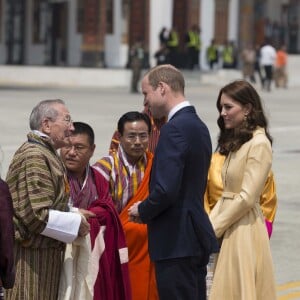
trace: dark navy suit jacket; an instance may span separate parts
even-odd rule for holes
[[[148,244],[150,256],[153,261],[191,256],[203,256],[206,261],[210,253],[218,251],[218,245],[214,232],[203,205],[203,197],[206,186],[208,169],[210,164],[212,147],[209,132],[206,126],[197,115],[194,106],[188,106],[177,111],[170,121],[162,127],[159,140],[154,157],[153,167],[151,173],[149,197],[139,205],[138,209],[142,222],[148,224]]]

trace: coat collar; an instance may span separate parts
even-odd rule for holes
[[[168,121],[180,110],[185,107],[190,106],[192,105],[187,101],[182,101],[171,109],[168,115],[168,117],[167,121]]]
[[[254,136],[258,134],[265,134],[265,129],[263,127],[259,127],[259,126],[254,130],[253,135]]]

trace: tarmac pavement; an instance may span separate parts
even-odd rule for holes
[[[300,125],[299,117],[300,107],[299,97],[300,93],[300,86],[283,89],[274,89],[270,92],[261,91],[258,85],[257,89],[263,100],[270,124],[270,131],[274,139],[273,148],[273,168],[277,185],[278,203],[278,209],[274,225],[272,238],[270,243],[274,261],[276,280],[278,287],[278,299],[282,300],[291,299],[300,299],[300,258],[299,254],[300,244],[299,232],[300,228]],[[0,144],[1,148],[0,161],[2,165],[1,172],[2,177],[5,178],[9,163],[14,153],[24,140],[29,129],[28,121],[31,110],[40,100],[58,98],[65,100],[67,105],[70,110],[73,120],[87,122],[94,128],[96,137],[96,148],[94,157],[92,162],[107,154],[111,137],[116,127],[118,119],[124,112],[132,110],[143,110],[143,98],[141,94],[130,94],[128,88],[82,88],[28,87],[12,86],[8,87],[2,86],[0,90],[0,121],[1,135]],[[218,131],[216,121],[217,117],[216,100],[220,86],[217,81],[212,85],[200,83],[198,72],[185,72],[186,80],[186,97],[196,108],[198,113],[208,126],[211,134],[213,144],[215,147]]]

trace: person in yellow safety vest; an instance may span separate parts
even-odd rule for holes
[[[200,68],[199,61],[199,55],[201,46],[200,37],[200,30],[198,26],[197,25],[193,25],[189,31],[187,32],[185,40],[186,44],[186,66],[187,68],[192,70],[195,66],[199,66],[197,67]]]
[[[173,29],[170,31],[169,37],[167,42],[167,46],[169,50],[169,61],[173,66],[177,67],[178,63],[178,54],[179,40],[179,36],[175,28],[171,28]]]
[[[195,36],[196,44],[195,48],[196,48],[194,61],[194,65],[201,69],[200,57],[201,49],[201,36],[200,38],[201,31],[200,27],[196,25],[195,28]]]
[[[225,45],[222,53],[223,63],[223,68],[234,68],[235,66],[236,61],[235,60],[235,50],[232,43],[229,41],[227,41]]]
[[[207,48],[206,53],[207,63],[208,63],[211,70],[215,69],[214,68],[214,65],[218,63],[219,53],[218,54],[218,49],[215,43],[215,40],[213,39],[212,38],[210,46]]]

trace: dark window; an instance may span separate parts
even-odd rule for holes
[[[47,1],[45,0],[33,0],[33,12],[32,17],[33,15],[32,34],[32,39],[33,43],[44,43],[46,38],[47,22]]]
[[[84,0],[77,0],[77,33],[83,33],[83,29],[84,15]]]
[[[114,6],[113,5],[113,0],[107,0],[106,3],[106,32],[109,34],[113,34],[114,30],[114,26],[113,10]]]
[[[122,3],[122,43],[124,44],[128,44],[129,39],[128,35],[128,31],[129,9],[129,0],[123,0]]]

